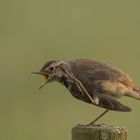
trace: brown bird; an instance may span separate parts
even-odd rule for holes
[[[44,76],[45,78],[45,82],[41,85],[40,89],[41,88],[46,84],[53,81],[57,81],[64,85],[70,92],[74,97],[88,103],[96,105],[96,106],[105,108],[106,110],[94,120],[88,125],[92,125],[107,112],[110,110],[117,111],[127,112],[131,111],[131,108],[125,105],[124,105],[117,100],[118,99],[122,96],[126,96],[134,98],[140,100],[140,88],[136,87],[135,85],[129,77],[128,75],[116,68],[115,68],[108,64],[101,62],[93,60],[83,59],[76,59],[78,60],[66,61],[58,61],[54,60],[47,62],[39,72],[34,72],[34,74],[39,74]]]

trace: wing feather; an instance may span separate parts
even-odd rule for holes
[[[132,83],[130,78],[126,74],[119,70],[107,64],[100,62],[89,60],[77,60],[69,62],[71,63],[71,69],[73,73],[74,76],[79,80],[80,80],[83,85],[88,92],[94,100],[94,97],[98,97],[99,101],[98,105],[97,106],[103,107],[111,110],[129,112],[127,111],[131,111],[131,108],[122,104],[114,98],[113,94],[108,94],[104,92],[106,92],[103,87],[102,89],[101,83],[107,81],[113,82],[116,83],[120,83],[120,82],[125,85],[130,85],[130,83]],[[85,97],[85,99],[80,99],[90,103],[91,103],[89,99]]]

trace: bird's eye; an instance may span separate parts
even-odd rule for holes
[[[55,70],[55,66],[51,66],[50,69],[50,71],[54,71]]]

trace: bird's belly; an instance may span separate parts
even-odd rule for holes
[[[88,103],[91,103],[90,99],[86,96],[84,92],[74,83],[75,84],[70,84],[67,88],[70,92],[72,95],[73,96],[76,98]]]
[[[79,99],[80,99],[82,94],[83,94],[78,88],[77,86],[71,84],[67,87],[71,94],[75,97]]]

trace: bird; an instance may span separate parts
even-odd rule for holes
[[[123,104],[119,101],[117,100],[123,96],[127,96],[135,99],[140,100],[140,88],[139,88],[135,85],[130,77],[126,73],[115,67],[109,64],[105,63],[101,61],[89,59],[74,59],[76,60],[63,61],[55,60],[51,60],[46,63],[43,66],[38,72],[33,72],[33,74],[37,74],[45,76],[45,80],[41,85],[39,89],[40,89],[50,82],[56,81],[60,83],[66,87],[69,91],[73,97],[80,100],[93,105],[104,108],[106,110],[102,113],[96,118],[91,122],[87,125],[95,125],[96,121],[98,120],[105,114],[110,110],[115,111],[125,112],[129,112],[132,110],[130,107]]]

